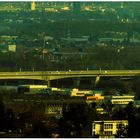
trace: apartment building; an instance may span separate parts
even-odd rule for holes
[[[128,121],[126,120],[104,120],[102,121],[94,121],[92,125],[92,135],[93,137],[97,137],[98,136],[100,138],[114,138],[117,133],[117,132],[120,128],[121,127],[126,127],[128,125]]]

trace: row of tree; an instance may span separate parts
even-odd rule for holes
[[[69,56],[57,55],[50,52],[49,54],[49,52],[45,54],[37,52],[32,51],[32,50],[28,52],[23,52],[11,53],[11,52],[3,54],[1,52],[0,57],[0,71],[18,71],[21,67],[24,71],[29,70],[40,70],[70,70],[68,69],[75,70],[86,70],[88,66],[96,66],[97,69],[138,69],[140,68],[139,64],[140,56],[139,46],[133,46],[133,48],[125,47],[127,48],[120,49],[119,47],[115,48],[107,47],[88,48],[82,49],[82,52],[88,53],[85,55],[81,56],[80,54]]]

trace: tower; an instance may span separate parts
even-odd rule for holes
[[[36,5],[34,1],[31,3],[31,9],[33,12],[36,8]]]

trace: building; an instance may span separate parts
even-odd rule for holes
[[[11,52],[16,52],[16,45],[8,45],[8,50]]]
[[[100,114],[106,114],[108,113],[104,110],[105,109],[99,106],[97,106],[96,109],[97,113]]]
[[[31,9],[33,12],[36,8],[36,5],[34,1],[31,3]]]
[[[85,98],[88,102],[99,101],[103,101],[104,100],[104,96],[102,96],[102,92],[101,91],[97,91],[93,90],[95,91],[89,90],[80,90],[76,88],[74,88],[71,92],[71,97],[75,96],[78,97],[85,97]]]
[[[81,97],[85,97],[87,95],[91,95],[92,97],[93,93],[91,90],[80,90],[76,88],[74,88],[73,90],[72,88],[71,94],[72,98],[74,96]]]
[[[92,136],[95,137],[99,136],[99,138],[114,138],[117,133],[118,130],[122,127],[127,127],[128,125],[128,121],[126,120],[106,120],[104,121],[94,121],[92,125]]]
[[[58,12],[58,10],[53,7],[46,7],[45,10],[47,12]]]
[[[135,96],[134,95],[130,95],[126,94],[127,95],[123,94],[125,95],[111,95],[113,96],[109,95],[106,95],[104,101],[104,102],[108,102],[109,101],[114,105],[120,105],[125,106],[131,102],[135,102],[134,101]]]
[[[111,103],[113,104],[117,104],[126,105],[130,103],[128,102],[133,102],[134,100],[134,96],[130,95],[124,95],[122,96],[112,96],[111,99]]]
[[[96,95],[88,96],[86,98],[87,100],[96,101],[103,101],[104,100],[104,96],[103,96],[100,94],[94,94]]]
[[[48,104],[47,106],[46,104],[45,110],[45,114],[49,114],[53,115],[58,114],[62,114],[63,104]]]
[[[19,85],[18,87],[18,91],[19,93],[32,94],[37,94],[42,93],[43,95],[43,91],[41,90],[49,90],[48,86],[46,85]]]
[[[75,37],[71,37],[67,36],[69,37],[62,37],[61,40],[63,42],[75,43],[79,44],[77,43],[88,43],[89,39],[89,36]]]

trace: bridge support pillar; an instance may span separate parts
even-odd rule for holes
[[[47,86],[50,87],[50,80],[47,80]]]
[[[95,85],[94,83],[95,87],[98,83],[100,79],[100,75],[97,75],[95,81]]]
[[[73,81],[75,87],[78,88],[80,85],[80,78],[74,78]]]

